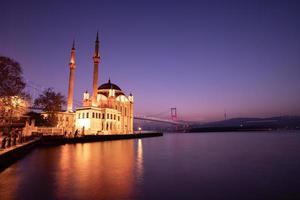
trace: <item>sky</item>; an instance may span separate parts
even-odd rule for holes
[[[11,57],[19,62],[23,68],[28,85],[41,89],[51,87],[67,96],[70,52],[73,38],[76,43],[75,101],[79,106],[85,89],[91,92],[92,87],[93,55],[96,32],[99,31],[101,59],[99,71],[100,81],[99,85],[107,82],[109,78],[128,94],[133,93],[135,100],[135,115],[157,116],[164,118],[170,117],[170,108],[176,106],[179,120],[210,121],[223,119],[225,111],[228,118],[241,117],[266,117],[282,115],[300,115],[300,2],[296,0],[253,0],[161,1],[130,1],[118,1],[114,0],[104,1],[51,1],[29,0],[25,1],[3,0],[1,4],[0,31],[0,55]],[[34,97],[38,95],[33,89],[28,88]]]

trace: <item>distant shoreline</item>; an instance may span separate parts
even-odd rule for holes
[[[202,127],[200,128],[193,128],[189,130],[190,133],[203,132],[249,132],[264,131],[268,131],[285,130],[300,130],[300,129],[285,129],[267,128],[249,127],[244,127],[246,128],[240,127]]]

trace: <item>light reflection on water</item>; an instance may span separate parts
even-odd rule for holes
[[[128,196],[132,193],[134,180],[134,146],[133,140],[129,140],[127,141],[119,141],[87,144],[75,145],[74,149],[70,149],[66,144],[62,149],[59,172],[56,177],[58,184],[58,188],[55,195],[62,200],[68,197],[69,192],[74,196],[80,199],[87,198],[117,199]]]
[[[28,155],[8,168],[0,174],[0,199],[113,199],[248,199],[300,199],[300,193],[298,189],[300,184],[300,136],[299,132],[256,132],[254,133],[212,133],[190,134],[166,134],[162,137],[142,139],[113,141],[79,144],[65,145],[54,147],[36,149]]]
[[[142,181],[143,179],[143,169],[144,171],[143,166],[143,146],[142,139],[138,139],[137,144],[137,148],[136,165],[136,170],[138,181]]]
[[[34,152],[24,159],[13,165],[1,174],[0,191],[1,199],[28,198],[26,199],[38,198],[45,199],[46,196],[49,199],[109,199],[132,198],[135,176],[135,167],[138,172],[137,175],[142,175],[142,150],[141,141],[138,142],[138,148],[136,153],[134,149],[134,140],[123,140],[120,141],[66,145],[56,147],[36,149]]]

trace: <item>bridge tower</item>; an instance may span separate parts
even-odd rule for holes
[[[171,108],[171,120],[173,121],[177,121],[177,111],[176,107],[172,107],[174,108]]]

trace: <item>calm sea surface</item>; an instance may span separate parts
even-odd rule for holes
[[[73,199],[154,199],[278,199],[300,199],[300,132],[281,132],[217,133],[166,134],[162,137],[68,145],[35,149],[28,155],[8,168],[0,174],[0,199]]]

